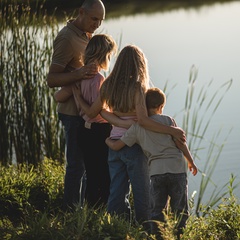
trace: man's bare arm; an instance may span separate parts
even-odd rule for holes
[[[95,64],[91,64],[83,66],[80,68],[71,72],[64,72],[64,67],[56,64],[51,64],[47,78],[47,82],[49,87],[51,88],[56,87],[60,87],[68,85],[84,79],[88,79],[91,78],[97,74],[98,70],[96,65]]]

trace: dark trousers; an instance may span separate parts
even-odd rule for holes
[[[89,205],[98,207],[98,206],[107,204],[109,194],[110,180],[108,162],[108,147],[105,143],[105,138],[109,137],[112,126],[108,123],[91,123],[91,129],[85,128],[85,146],[89,146],[84,151],[85,158],[84,158],[87,176],[86,199]]]
[[[151,219],[160,221],[164,223],[164,216],[162,212],[168,205],[168,199],[170,196],[170,203],[171,211],[177,215],[179,221],[177,227],[180,234],[183,228],[184,228],[189,215],[188,210],[188,186],[187,177],[186,173],[180,173],[176,174],[170,173],[165,173],[167,174],[162,174],[151,176],[150,185],[150,190],[151,212]]]
[[[66,150],[66,170],[64,182],[64,206],[74,207],[75,204],[83,204],[84,193],[86,186],[86,181],[84,181],[84,177],[85,171],[83,150],[84,148],[84,129],[85,131],[84,124],[84,120],[79,116],[72,116],[59,113],[59,117],[64,127],[65,132]]]

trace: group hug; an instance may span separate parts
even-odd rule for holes
[[[154,87],[149,77],[147,59],[140,47],[132,44],[124,46],[120,49],[111,35],[107,34],[94,34],[105,18],[105,6],[101,0],[85,0],[79,8],[77,17],[68,21],[66,25],[61,29],[54,41],[52,60],[47,78],[48,87],[57,89],[53,96],[58,103],[57,109],[59,118],[65,131],[66,153],[66,170],[64,184],[64,208],[69,209],[86,204],[94,208],[106,207],[108,214],[117,215],[129,221],[134,221],[145,226],[150,233],[155,234],[157,230],[155,224],[147,224],[154,220],[164,222],[164,210],[169,207],[178,220],[177,233],[179,240],[189,215],[188,204],[188,170],[195,176],[198,171],[187,145],[185,133],[176,123],[172,117],[163,114],[166,99],[166,95],[161,89]],[[134,210],[131,210],[130,191],[133,197]],[[114,64],[110,72],[110,63],[114,57]],[[134,211],[134,219],[132,219],[131,211]]]

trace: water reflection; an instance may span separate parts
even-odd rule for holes
[[[118,18],[124,16],[131,16],[139,14],[151,14],[159,12],[169,12],[174,10],[185,9],[193,9],[197,10],[204,6],[211,6],[215,4],[228,3],[235,2],[232,0],[224,0],[218,1],[214,0],[194,1],[170,1],[148,0],[149,1],[141,0],[133,0],[129,1],[113,0],[103,0],[106,8],[107,18],[109,19],[114,18]],[[62,21],[65,15],[72,15],[73,11],[76,16],[77,12],[76,9],[80,7],[80,6],[84,0],[77,0],[75,1],[61,1],[61,3],[52,1],[45,2],[45,8],[47,8],[49,14],[53,14],[57,15],[60,21]],[[31,8],[34,9],[36,5],[36,3],[30,1]]]
[[[170,1],[148,0],[149,1],[141,0],[133,0],[129,1],[113,0],[103,0],[105,5],[108,19],[111,18],[118,18],[122,16],[126,16],[144,13],[150,14],[152,13],[170,11],[182,8],[186,9],[193,8],[197,9],[203,6],[210,6],[217,3],[226,3],[233,2],[233,0],[224,0],[218,1],[214,0],[196,1]],[[76,0],[78,1],[66,2],[62,2],[61,4],[53,3],[47,6],[49,10],[57,8],[59,13],[65,11],[69,13],[80,6],[83,1]]]

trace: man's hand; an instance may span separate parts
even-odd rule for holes
[[[69,72],[65,72],[65,68],[62,66],[55,64],[51,64],[48,75],[47,76],[47,80],[48,86],[52,88],[55,87],[60,87],[69,85],[75,83],[84,79],[89,79],[94,77],[99,71],[99,70],[96,64],[91,64],[83,66],[78,69]]]
[[[96,64],[91,64],[83,66],[82,67],[76,70],[75,71],[76,75],[77,73],[79,77],[79,80],[88,79],[93,78],[99,71],[99,70]]]

